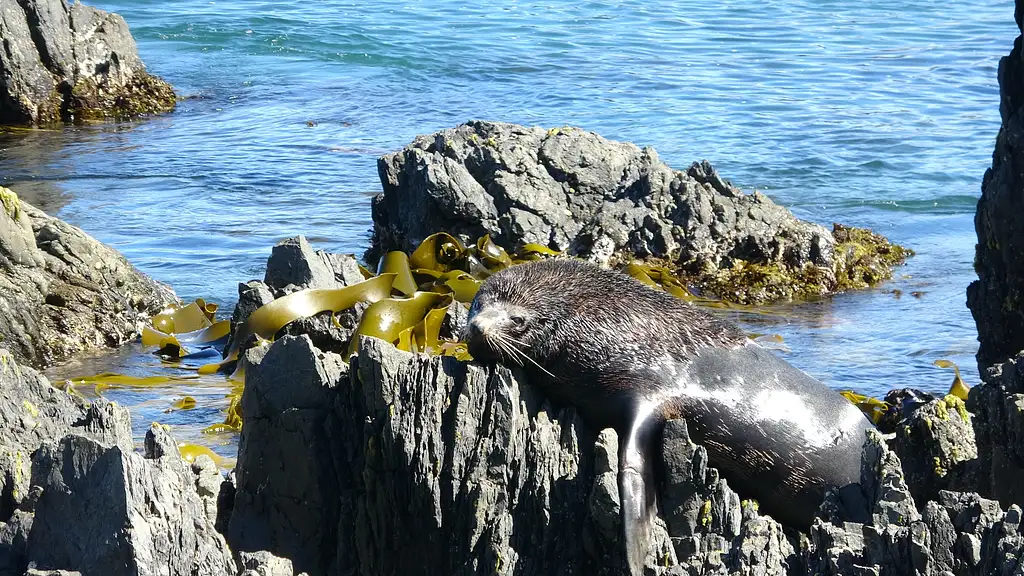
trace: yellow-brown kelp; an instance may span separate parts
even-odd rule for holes
[[[919,406],[937,399],[935,395],[911,388],[904,388],[890,391],[883,400],[859,394],[849,390],[840,391],[845,397],[859,407],[882,432],[890,432],[894,430],[897,423]],[[952,361],[941,359],[933,363],[940,368],[952,368],[954,372],[954,379],[943,400],[947,405],[962,408],[970,389],[961,378],[958,367]]]

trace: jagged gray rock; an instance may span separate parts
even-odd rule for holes
[[[253,280],[238,286],[239,298],[232,315],[232,335],[229,342],[230,348],[238,326],[248,318],[255,310],[279,297],[304,289],[335,289],[353,285],[365,279],[354,256],[314,250],[303,235],[282,240],[273,249],[268,259],[263,281]],[[319,349],[343,354],[358,324],[359,319],[367,305],[358,302],[354,307],[336,313],[326,312],[299,319],[285,326],[277,336],[307,334]],[[240,345],[243,350],[256,341],[252,336],[249,341]]]
[[[152,428],[147,436],[145,456],[133,451],[130,415],[126,409],[101,399],[90,403],[68,391],[55,389],[33,369],[19,366],[8,351],[0,349],[0,384],[5,400],[0,406],[0,575],[55,574],[63,570],[94,574],[166,574],[213,575],[234,574],[234,563],[222,537],[217,533],[196,485],[211,487],[210,470],[198,462],[204,473],[197,477],[185,465],[173,440],[161,427]]]
[[[243,396],[244,427],[238,462],[238,489],[228,533],[231,546],[242,552],[266,551],[291,560],[297,571],[367,575],[408,573],[619,574],[625,568],[619,533],[616,434],[609,429],[596,434],[581,423],[572,409],[556,410],[506,367],[486,370],[448,358],[411,355],[377,339],[362,339],[360,353],[347,369],[339,356],[319,351],[305,335],[284,337],[272,345],[248,350],[247,386]],[[669,423],[664,454],[669,475],[661,492],[664,519],[656,525],[648,566],[653,573],[742,573],[755,574],[798,573],[804,564],[779,524],[750,510],[742,512],[740,499],[707,463],[705,451],[691,443],[682,420]]]
[[[43,367],[65,359],[82,350],[122,344],[136,337],[152,314],[176,299],[173,292],[135,269],[121,254],[97,241],[79,229],[44,213],[17,198],[10,190],[0,187],[0,314],[0,344],[9,349],[20,363]]]
[[[1024,240],[1024,232],[1018,216],[1024,209],[1024,123],[1024,34],[1017,37],[1009,55],[1001,59],[998,72],[1002,124],[997,138],[991,167],[985,174],[975,219],[977,238],[975,266],[979,278],[967,288],[967,302],[977,324],[979,341],[978,364],[984,383],[971,389],[966,407],[974,414],[975,432],[979,456],[977,484],[970,488],[987,497],[998,499],[1003,506],[1024,505],[1024,420],[1024,254],[1020,248]],[[1023,29],[1024,1],[1016,0],[1015,18],[1019,29]]]
[[[204,576],[220,576],[235,573],[234,561],[222,538],[207,518],[191,472],[186,468],[175,442],[161,426],[154,424],[146,434],[144,456],[122,445],[111,445],[86,436],[70,434],[57,443],[44,443],[33,459],[33,485],[41,488],[27,545],[27,557],[38,567],[50,569],[74,569],[89,574],[156,574]]]
[[[256,552],[239,552],[239,560],[240,576],[292,576],[296,574],[293,569],[292,562],[288,559],[275,556],[265,551],[258,551]]]
[[[978,451],[975,430],[987,427],[988,423],[982,422],[968,412],[963,401],[952,395],[945,398],[933,400],[915,409],[897,426],[892,448],[901,461],[907,484],[916,501],[921,502],[937,499],[940,490],[985,490],[977,484]]]
[[[0,37],[5,39],[0,48],[0,124],[38,124],[108,117],[129,118],[145,114],[173,110],[176,102],[174,92],[167,83],[149,74],[140,58],[134,41],[123,18],[77,2],[70,4],[64,0],[0,0]]]
[[[1021,288],[1024,284],[1024,252],[1020,248],[1024,238],[1024,228],[1016,216],[1024,212],[1024,117],[1021,111],[1024,106],[1024,46],[1019,35],[1009,55],[999,60],[998,81],[1000,89],[1000,111],[1002,122],[996,141],[991,167],[985,173],[975,219],[978,242],[976,246],[975,268],[979,278],[967,288],[968,305],[976,321],[980,345],[977,355],[980,374],[984,374],[990,366],[1003,362],[1024,349],[1024,301]],[[1021,28],[1021,5],[1017,2],[1017,25]]]
[[[278,296],[300,289],[339,288],[351,285],[364,280],[354,256],[329,253],[313,249],[303,235],[281,240],[273,249],[267,261],[264,284],[274,290]]]
[[[253,347],[246,352],[246,386],[242,398],[243,427],[239,444],[236,493],[227,533],[232,549],[241,552],[269,551],[291,560],[297,570],[323,575],[331,564],[338,544],[335,536],[337,524],[353,522],[352,516],[341,513],[337,466],[342,464],[331,454],[329,428],[325,423],[333,408],[337,388],[349,369],[338,355],[317,351],[308,336],[284,336],[271,346]]]
[[[1005,506],[1013,504],[1024,505],[1024,427],[1024,351],[1000,365],[990,368],[985,375],[986,382],[972,388],[966,405],[975,416],[975,433],[978,450],[978,468],[976,485],[972,488],[989,497],[997,499]]]
[[[407,148],[379,159],[378,169],[384,192],[373,199],[374,232],[366,260],[374,263],[386,250],[410,250],[432,232],[445,231],[467,241],[486,234],[508,249],[531,241],[605,264],[650,257],[669,262],[706,289],[739,301],[758,301],[819,294],[865,286],[887,277],[892,264],[903,259],[903,250],[863,231],[837,227],[835,235],[821,226],[800,220],[759,192],[748,196],[723,181],[707,162],[693,164],[687,172],[673,170],[661,162],[653,149],[607,140],[594,133],[572,128],[546,130],[501,123],[476,121],[417,138]]]

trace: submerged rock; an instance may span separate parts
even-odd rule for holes
[[[43,124],[56,122],[110,118],[129,119],[148,114],[172,110],[176,103],[175,93],[168,84],[147,72],[123,17],[76,2],[70,4],[64,0],[0,0],[0,36],[4,39],[0,51],[0,124]]]
[[[117,251],[97,241],[79,229],[44,213],[22,200],[7,188],[0,189],[0,344],[11,351],[18,362],[43,367],[66,359],[83,350],[120,345],[135,338],[151,316],[176,299],[172,291],[138,271]]]
[[[374,232],[367,260],[374,263],[386,250],[409,250],[430,234],[442,230],[467,241],[489,233],[497,243],[510,248],[525,243],[537,243],[609,265],[640,258],[667,263],[704,290],[733,301],[754,302],[819,295],[870,286],[891,276],[891,269],[911,253],[868,231],[836,225],[832,231],[799,219],[761,193],[747,195],[723,180],[708,162],[695,163],[684,173],[662,163],[653,149],[607,140],[596,134],[575,128],[545,130],[509,124],[475,121],[430,135],[417,137],[407,148],[379,159],[378,168],[384,192],[373,199]]]

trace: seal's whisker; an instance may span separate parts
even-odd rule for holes
[[[488,343],[497,346],[498,349],[506,354],[512,362],[522,367],[522,363],[518,358],[516,353],[519,352],[513,348],[508,342],[505,342],[503,336],[497,334],[493,337],[487,339]]]
[[[518,343],[521,345],[526,345],[521,342],[507,335],[502,334],[500,337],[509,348],[515,352],[522,358],[528,361],[556,381],[561,380],[534,360],[525,352],[515,347],[514,343]]]

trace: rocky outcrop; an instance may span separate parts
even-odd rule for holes
[[[684,173],[662,163],[653,149],[607,140],[596,134],[575,128],[545,129],[476,121],[416,139],[402,151],[382,157],[377,165],[384,191],[373,200],[374,233],[367,260],[374,263],[387,250],[409,250],[431,233],[444,231],[470,241],[487,233],[501,245],[512,249],[524,243],[537,243],[606,264],[645,258],[668,263],[705,290],[734,301],[753,302],[824,294],[869,286],[890,276],[892,267],[910,253],[870,232],[836,225],[833,231],[799,219],[761,193],[747,195],[723,180],[707,162],[695,163]]]
[[[933,400],[913,410],[897,426],[892,444],[894,451],[900,459],[910,491],[919,502],[938,499],[939,490],[975,490],[991,496],[994,492],[984,487],[978,486],[978,482],[992,483],[988,475],[978,475],[978,449],[975,430],[983,433],[989,429],[986,420],[970,413],[962,400],[952,395],[941,399]],[[1009,477],[999,475],[1000,482]]]
[[[827,575],[863,575],[940,574],[1006,576],[1020,573],[1024,551],[1024,536],[1021,531],[1021,508],[1015,505],[1004,512],[997,502],[979,497],[976,493],[938,492],[938,501],[928,501],[920,510],[906,484],[900,461],[885,445],[877,435],[866,445],[861,481],[864,498],[861,506],[851,505],[852,498],[840,503],[832,493],[822,506],[822,516],[811,529],[808,556],[808,573]]]
[[[266,571],[280,559],[309,574],[387,575],[404,573],[619,574],[624,570],[616,479],[618,439],[613,430],[590,431],[571,408],[555,409],[515,371],[502,367],[490,369],[444,357],[408,354],[381,340],[365,339],[348,365],[339,343],[318,344],[339,336],[312,329],[291,330],[246,352],[246,386],[242,399],[243,424],[237,467],[237,485],[227,533],[232,548],[251,562],[267,557]],[[647,563],[648,574],[1012,574],[1024,549],[1019,528],[1021,508],[991,499],[996,481],[1002,487],[1020,484],[1013,470],[978,471],[989,445],[981,435],[988,422],[973,391],[969,403],[950,397],[912,404],[888,444],[875,434],[866,440],[861,484],[828,496],[811,532],[802,534],[758,513],[758,505],[732,490],[710,463],[705,449],[691,442],[684,421],[669,421],[663,433],[659,483],[659,514]],[[342,258],[315,251],[301,237],[281,243],[271,257],[265,282],[242,284],[246,292],[272,298],[306,285],[343,285],[341,268],[320,264]]]
[[[136,337],[149,317],[176,299],[172,291],[136,270],[121,254],[97,241],[77,228],[47,215],[20,199],[10,190],[0,187],[0,345],[10,350],[19,362],[41,367],[63,360],[82,350],[122,344]]]
[[[556,411],[506,368],[488,371],[449,358],[414,356],[376,339],[364,340],[358,361],[349,367],[335,354],[320,352],[305,335],[284,337],[273,345],[249,350],[243,413],[245,417],[238,467],[238,489],[228,534],[231,545],[241,551],[269,550],[311,574],[495,573],[506,574],[621,574],[624,560],[618,537],[617,437],[610,429],[594,435],[571,410]],[[678,564],[678,554],[685,554],[687,569],[702,571],[757,566],[756,575],[799,567],[800,558],[776,522],[741,509],[740,499],[707,463],[706,451],[690,443],[684,422],[672,423],[665,439],[667,473],[663,490],[668,523],[659,525],[648,565],[659,574]]]
[[[997,137],[991,168],[985,174],[975,219],[978,242],[976,247],[975,268],[979,279],[970,285],[967,292],[968,305],[976,321],[980,346],[977,354],[979,370],[985,382],[971,391],[967,408],[977,415],[975,428],[979,455],[978,490],[986,496],[997,499],[1005,506],[1013,503],[1024,504],[1024,400],[1024,244],[1024,230],[1018,216],[1024,212],[1024,67],[1024,36],[1018,36],[1009,55],[1001,59],[998,72],[1002,124]],[[1023,27],[1024,1],[1018,0],[1015,15],[1019,29]]]
[[[110,118],[126,119],[146,114],[169,111],[175,107],[176,98],[171,86],[147,72],[125,21],[121,16],[75,2],[70,4],[64,0],[0,0],[0,36],[4,41],[0,46],[0,124],[43,124],[64,121]]]
[[[1012,504],[1024,506],[1024,351],[1002,364],[992,368],[985,374],[986,382],[972,389],[967,406],[975,415],[975,428],[979,458],[976,490],[991,498],[997,499],[1005,506]]]
[[[571,409],[554,409],[515,372],[502,367],[487,370],[449,358],[412,355],[376,339],[365,339],[349,367],[337,354],[320,351],[302,334],[249,350],[243,409],[245,419],[237,469],[239,481],[228,536],[233,548],[251,554],[266,552],[291,560],[295,569],[315,574],[387,575],[408,573],[621,574],[625,566],[618,529],[617,436],[612,430],[590,431]],[[658,520],[647,565],[648,574],[1015,574],[1024,550],[1019,506],[1004,507],[977,494],[935,488],[935,499],[919,507],[906,480],[900,460],[877,434],[867,439],[861,485],[829,496],[808,536],[785,528],[733,491],[708,462],[706,450],[690,441],[684,421],[671,421],[663,434]],[[929,404],[920,417],[937,409]]]
[[[978,352],[979,372],[984,374],[989,367],[1005,361],[1024,349],[1024,227],[1017,216],[1024,212],[1024,82],[1024,37],[1018,36],[1009,55],[1000,60],[998,71],[1002,125],[998,133],[991,167],[985,173],[975,219],[978,242],[976,246],[975,269],[979,278],[967,290],[968,304],[977,323],[980,346]],[[1018,28],[1022,26],[1021,5],[1019,1],[1016,16]]]
[[[8,351],[0,349],[0,389],[4,390],[4,402],[0,404],[0,575],[23,575],[29,567],[41,574],[63,570],[91,574],[132,575],[146,574],[219,575],[235,573],[235,563],[222,538],[214,529],[215,523],[204,511],[204,501],[197,486],[210,484],[209,479],[187,467],[167,431],[156,425],[147,433],[144,454],[133,450],[130,417],[126,409],[102,400],[90,403],[68,391],[55,389],[36,371],[18,365]]]

